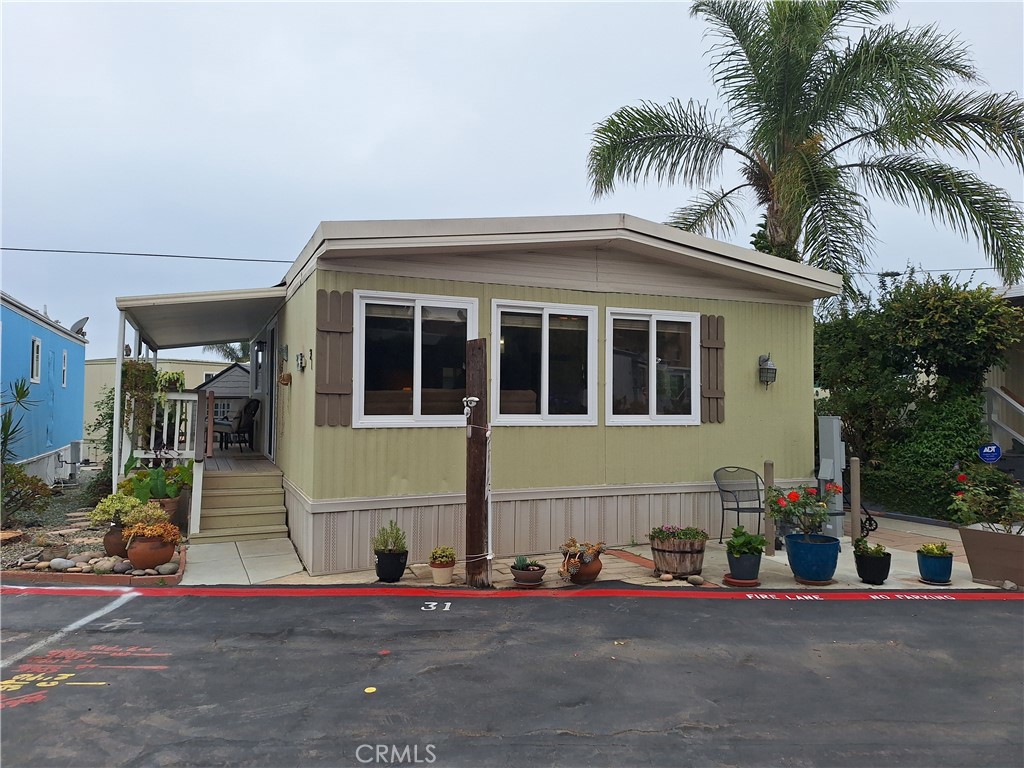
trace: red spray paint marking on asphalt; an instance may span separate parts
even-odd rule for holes
[[[386,587],[210,587],[122,588],[70,587],[18,587],[11,585],[0,585],[0,595],[30,594],[45,595],[107,596],[114,591],[130,591],[146,597],[442,597],[450,599],[526,599],[627,598],[676,599],[741,600],[753,602],[782,601],[816,602],[833,601],[917,601],[940,602],[973,601],[1007,601],[1024,600],[1024,592],[968,590],[955,592],[951,591],[796,591],[671,590],[657,591],[644,589],[604,588],[533,590],[477,590]]]

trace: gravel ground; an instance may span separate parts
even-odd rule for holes
[[[39,525],[27,526],[13,526],[24,533],[21,540],[4,544],[0,550],[0,563],[4,568],[15,562],[21,557],[38,551],[40,547],[32,543],[36,537],[44,533],[61,542],[69,544],[71,554],[97,548],[97,542],[102,547],[102,536],[105,531],[98,529],[86,529],[71,531],[75,517],[68,518],[77,511],[89,509],[86,503],[86,485],[93,475],[83,473],[82,482],[77,486],[54,491],[46,508],[39,515]],[[67,531],[60,535],[56,531]]]

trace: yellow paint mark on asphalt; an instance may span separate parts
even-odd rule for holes
[[[376,692],[377,688],[372,686],[364,689],[364,693],[371,694],[375,692]]]

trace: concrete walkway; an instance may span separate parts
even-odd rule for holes
[[[762,559],[759,590],[882,590],[991,589],[973,582],[956,529],[877,517],[879,529],[870,535],[870,542],[883,544],[892,555],[890,578],[881,587],[864,584],[858,579],[849,538],[844,539],[838,567],[831,586],[811,587],[798,584],[793,577],[784,551]],[[344,585],[371,584],[377,581],[374,570],[311,577],[304,569],[290,541],[285,539],[230,543],[189,545],[186,570],[181,586],[266,584],[287,585]],[[663,582],[653,576],[650,547],[645,545],[614,548],[602,556],[603,567],[599,580],[668,588],[704,589],[722,587],[722,577],[728,572],[725,545],[711,539],[707,544],[702,574],[707,583],[699,588],[681,581]],[[942,588],[924,584],[919,579],[915,553],[921,543],[944,540],[955,554],[951,586]],[[534,558],[547,567],[542,588],[550,589],[572,586],[557,574],[562,558],[557,553]],[[411,564],[399,584],[407,586],[432,586],[431,568],[425,564]],[[492,565],[492,584],[497,588],[514,588],[510,569],[512,558],[496,558]],[[453,586],[464,584],[464,567],[456,565]]]

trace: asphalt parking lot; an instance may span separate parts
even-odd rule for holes
[[[2,588],[3,726],[0,750],[4,766],[297,766],[422,765],[451,766],[719,766],[1013,766],[1024,764],[1024,600],[1013,599],[862,599],[666,599],[605,583],[599,592],[565,591],[549,598],[477,599],[455,589],[436,596],[400,590],[169,590],[132,594]]]

